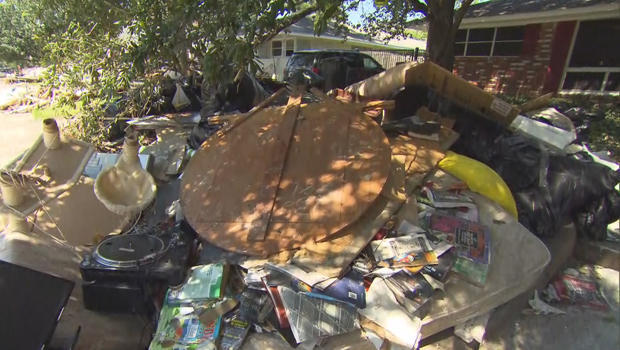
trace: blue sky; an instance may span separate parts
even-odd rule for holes
[[[362,20],[362,14],[367,13],[372,13],[374,10],[374,0],[362,0],[357,10],[349,12],[349,19],[351,23],[356,24],[361,24]]]
[[[361,24],[362,18],[363,13],[370,13],[374,12],[374,0],[362,0],[357,10],[349,12],[349,19],[352,24]],[[473,4],[486,2],[491,0],[476,0]]]

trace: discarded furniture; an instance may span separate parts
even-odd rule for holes
[[[344,90],[358,96],[377,99],[390,99],[404,87],[413,86],[424,86],[434,91],[441,96],[460,106],[476,112],[484,117],[498,122],[503,125],[508,126],[518,114],[518,108],[473,85],[432,62],[419,63],[411,62],[396,66],[392,68],[358,83],[351,85]]]
[[[377,198],[387,179],[390,168],[390,151],[387,139],[378,125],[364,115],[358,105],[327,100],[322,103],[303,105],[294,102],[285,107],[264,109],[247,118],[223,135],[209,138],[188,164],[183,175],[181,190],[181,204],[188,222],[202,237],[221,248],[246,254],[263,256],[298,247],[305,242],[326,239],[359,218]]]
[[[62,139],[55,119],[45,119],[43,123],[43,134],[35,142],[32,147],[17,160],[12,168],[7,169],[2,177],[2,188],[3,198],[12,188],[20,193],[19,198],[14,197],[3,205],[14,214],[23,217],[27,216],[71,187],[78,181],[87,162],[94,150],[92,146],[83,142],[71,139]]]

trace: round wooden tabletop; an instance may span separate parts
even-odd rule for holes
[[[322,240],[328,238],[360,217],[381,192],[389,173],[391,152],[387,138],[379,126],[363,114],[359,105],[328,100],[318,103],[305,105],[293,104],[284,107],[266,108],[256,113],[224,135],[210,137],[190,160],[183,175],[181,191],[181,203],[186,219],[202,238],[223,249],[253,255],[265,256],[284,250],[294,249],[309,240]]]

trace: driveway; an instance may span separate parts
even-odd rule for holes
[[[4,166],[25,150],[31,146],[34,141],[41,134],[41,121],[34,119],[31,113],[18,113],[14,114],[6,111],[0,111],[0,166]]]

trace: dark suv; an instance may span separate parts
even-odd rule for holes
[[[302,84],[320,88],[326,91],[336,88],[343,88],[349,85],[365,79],[380,72],[384,71],[383,67],[368,55],[355,51],[333,50],[305,50],[296,52],[289,58],[284,73],[284,80],[289,83],[297,85]]]

